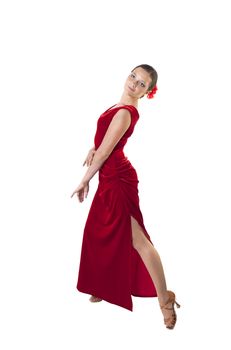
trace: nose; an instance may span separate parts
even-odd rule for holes
[[[133,82],[133,87],[135,88],[137,85],[137,81],[135,79]]]

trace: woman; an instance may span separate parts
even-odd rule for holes
[[[164,317],[164,322],[167,328],[173,329],[176,322],[176,316],[174,305],[180,306],[175,300],[175,294],[167,289],[163,267],[159,256],[144,225],[142,214],[139,206],[138,185],[139,180],[135,169],[123,152],[123,148],[134,129],[135,125],[139,118],[138,107],[138,100],[145,95],[149,98],[153,97],[156,91],[157,73],[154,68],[144,63],[134,68],[125,81],[124,90],[119,103],[111,107],[100,116],[97,122],[97,128],[94,140],[94,146],[89,152],[83,164],[89,166],[82,180],[71,196],[77,195],[78,201],[83,202],[89,191],[89,183],[92,177],[99,171],[99,184],[91,205],[84,230],[78,280],[76,288],[81,292],[91,294],[90,301],[95,302],[104,300],[133,311],[131,295],[143,297],[158,297],[159,304]]]

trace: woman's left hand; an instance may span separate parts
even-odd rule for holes
[[[87,197],[89,190],[89,182],[81,182],[80,184],[75,190],[72,194],[71,197],[71,199],[74,195],[76,193],[79,200],[79,202],[83,202],[84,198],[88,198]]]

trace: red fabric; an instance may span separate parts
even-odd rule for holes
[[[96,149],[98,148],[113,117],[120,108],[125,108],[131,112],[131,123],[129,127],[99,171],[99,183],[89,211],[84,230],[79,268],[78,280],[76,288],[81,292],[91,294],[109,302],[127,309],[133,311],[132,295],[142,297],[157,297],[156,290],[148,271],[137,251],[133,247],[132,242],[131,215],[135,218],[142,228],[144,233],[151,243],[153,244],[147,231],[144,225],[142,214],[139,206],[138,183],[139,182],[136,171],[128,159],[124,154],[123,150],[128,138],[133,132],[135,125],[139,118],[138,110],[133,105],[126,105],[107,109],[99,118],[97,122],[97,128],[94,140]]]

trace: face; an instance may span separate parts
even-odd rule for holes
[[[148,72],[146,72],[143,68],[139,67],[132,72],[131,72],[126,81],[124,87],[129,96],[130,96],[137,99],[141,97],[147,93],[151,82],[152,81]]]

